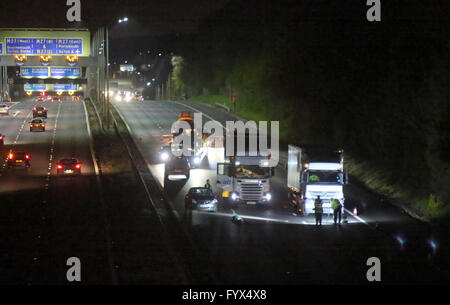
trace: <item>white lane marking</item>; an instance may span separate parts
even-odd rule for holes
[[[23,102],[11,102],[11,104],[14,104],[8,108],[10,109]]]
[[[18,112],[17,110],[13,116],[14,117],[15,117],[20,113],[21,113],[20,109]]]
[[[51,146],[49,152],[49,162],[47,175],[47,179],[45,179],[49,182],[45,185],[45,190],[47,191],[49,187],[49,183],[51,174],[52,166],[52,162],[54,155],[54,146],[56,135],[56,134],[58,123],[59,116],[61,111],[61,107],[62,103],[60,103],[58,107],[58,111],[57,112],[54,126],[53,131]]]
[[[362,223],[366,224],[364,225],[370,226],[367,222],[360,217],[358,216],[354,216],[352,212],[347,209],[344,208],[345,211],[350,215]]]
[[[91,155],[92,160],[94,165],[95,173],[98,177],[99,173],[99,170],[96,158],[95,159],[95,154],[93,146],[92,132],[91,131],[88,115],[87,109],[85,104],[85,100],[83,100],[83,105],[85,114],[87,129],[89,137],[89,143]]]

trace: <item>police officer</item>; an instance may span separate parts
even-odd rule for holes
[[[338,217],[339,219],[339,225],[341,222],[342,210],[342,206],[339,200],[334,198],[331,198],[331,207],[333,210],[334,220],[334,224],[338,223],[337,222]]]
[[[317,196],[314,203],[314,208],[316,221],[316,225],[322,225],[323,204],[323,202],[320,198],[320,196]]]
[[[210,189],[211,191],[211,186],[209,178],[208,180],[207,178],[206,183],[204,187]]]

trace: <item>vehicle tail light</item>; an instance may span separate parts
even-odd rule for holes
[[[77,164],[76,167],[76,169],[80,169],[81,168],[81,164]]]
[[[30,127],[33,127],[33,124],[30,124]]]
[[[9,155],[9,159],[13,159],[13,154],[11,152]]]
[[[43,122],[42,127],[45,127],[45,124]]]
[[[187,195],[186,194],[185,199],[189,199],[190,197],[191,196]]]
[[[57,167],[57,169],[62,169],[62,165],[60,164],[58,164]]]
[[[33,110],[37,110],[35,106],[33,109]]]
[[[29,155],[28,154],[24,156],[26,157],[24,158],[29,159]]]
[[[3,138],[3,136],[0,136],[0,140],[4,139]]]

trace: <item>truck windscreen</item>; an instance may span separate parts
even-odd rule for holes
[[[270,168],[266,167],[260,167],[256,165],[241,165],[236,167],[235,172],[235,177],[238,178],[248,178],[259,179],[266,178],[270,177]]]
[[[311,184],[330,183],[337,183],[341,184],[342,183],[341,176],[340,172],[334,171],[308,171],[307,174],[307,183]]]

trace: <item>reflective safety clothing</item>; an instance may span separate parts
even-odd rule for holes
[[[314,203],[314,209],[316,214],[322,214],[323,212],[323,203],[321,199],[316,199]]]

